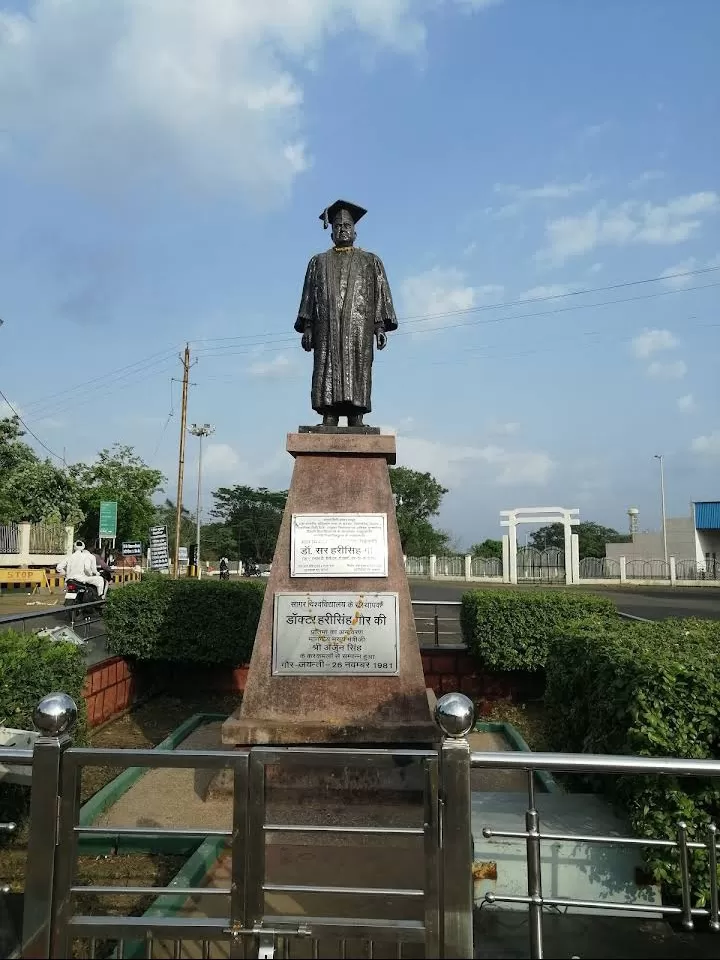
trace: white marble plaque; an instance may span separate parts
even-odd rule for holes
[[[283,676],[397,675],[399,670],[398,593],[373,593],[359,594],[327,592],[323,593],[276,593],[274,599],[273,654],[272,674]]]
[[[291,533],[291,577],[386,577],[388,573],[387,516],[382,513],[293,514]]]

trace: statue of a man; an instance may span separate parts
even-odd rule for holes
[[[312,257],[307,269],[295,330],[302,334],[302,346],[307,351],[314,351],[311,399],[313,409],[322,415],[324,426],[337,426],[340,416],[348,417],[348,426],[362,426],[364,414],[371,411],[371,371],[374,353],[373,340],[381,351],[387,343],[386,333],[398,327],[385,269],[378,256],[355,247],[356,224],[366,212],[362,207],[339,199],[320,215],[325,227],[332,226],[333,249]]]

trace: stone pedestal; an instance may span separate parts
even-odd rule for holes
[[[395,463],[395,438],[391,436],[342,432],[304,433],[288,434],[287,451],[296,459],[291,485],[266,592],[241,708],[223,724],[224,744],[377,744],[414,745],[429,744],[439,738],[431,717],[397,524],[387,465]],[[273,610],[275,592],[398,593],[399,675],[272,676]],[[327,577],[299,578],[290,576],[291,521],[297,513],[383,513],[387,515],[388,577]]]

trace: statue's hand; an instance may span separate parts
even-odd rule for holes
[[[304,331],[302,337],[301,343],[304,350],[308,352],[313,349],[313,333],[311,327],[307,327]]]
[[[378,350],[383,350],[387,344],[387,336],[384,330],[378,325],[375,329],[375,335],[377,347]]]

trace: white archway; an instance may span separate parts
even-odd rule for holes
[[[564,528],[565,579],[567,584],[579,582],[579,555],[577,535],[572,533],[572,526],[579,524],[579,508],[541,507],[522,507],[500,512],[501,526],[508,526],[508,533],[503,535],[503,581],[517,584],[517,526],[521,523],[562,523]]]

